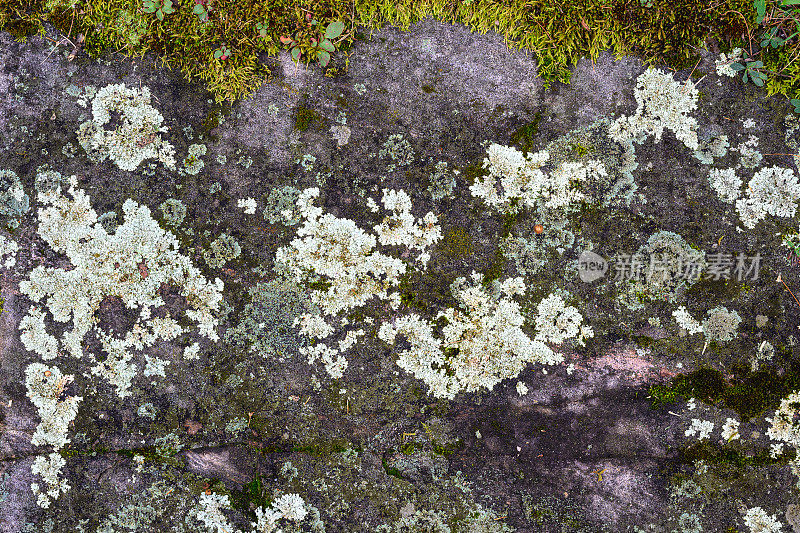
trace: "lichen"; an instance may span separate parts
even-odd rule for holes
[[[235,238],[225,233],[223,233],[209,245],[209,248],[203,251],[203,257],[207,265],[211,268],[221,268],[229,261],[233,260],[241,255],[241,247]]]

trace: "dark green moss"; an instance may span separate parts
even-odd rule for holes
[[[524,125],[513,132],[509,140],[510,144],[516,146],[526,154],[533,151],[535,137],[536,137],[542,117],[542,111],[537,111],[532,122]]]
[[[390,466],[385,456],[382,460],[382,464],[385,471],[387,475],[395,477],[399,479],[403,479],[400,470],[395,467]]]
[[[422,91],[429,94],[437,92],[433,86],[434,85],[427,84],[423,84],[421,87]]]
[[[483,167],[482,159],[481,162],[468,164],[460,169],[461,174],[467,182],[470,185],[474,184],[477,179],[489,175],[489,171]]]
[[[719,371],[708,369],[702,369],[675,377],[669,384],[652,387],[649,392],[652,399],[652,408],[658,408],[681,399],[693,397],[711,404],[721,402],[722,406],[734,410],[743,419],[748,419],[762,415],[767,410],[777,408],[781,400],[793,391],[800,390],[800,363],[790,360],[786,368],[779,372],[774,369],[764,369],[757,372],[750,372],[748,365],[734,365],[735,376],[731,383],[726,382]]]
[[[241,490],[230,490],[232,507],[236,509],[249,514],[252,508],[267,507],[271,506],[271,500],[269,496],[269,488],[259,473],[254,478],[243,486]]]
[[[407,455],[413,455],[417,450],[422,449],[420,445],[414,442],[407,442],[400,445],[398,449],[402,454]]]
[[[501,238],[505,238],[509,236],[512,230],[518,219],[519,214],[516,210],[519,204],[519,198],[513,198],[511,202],[511,207],[512,213],[503,213],[502,217],[502,221]]]
[[[348,449],[352,448],[349,442],[342,440],[333,440],[331,441],[297,444],[296,444],[291,447],[292,452],[304,453],[312,456],[319,457],[327,456],[333,453],[341,453]]]
[[[709,368],[702,368],[688,374],[683,374],[676,377],[668,384],[655,386],[650,389],[650,394],[653,408],[659,408],[669,403],[677,401],[679,397],[685,399],[693,397],[708,403],[716,403],[722,396],[726,383],[720,372]]]
[[[500,248],[496,248],[493,260],[484,273],[483,286],[487,287],[491,286],[492,282],[499,279],[502,275],[507,261]]]
[[[792,392],[800,390],[800,366],[795,361],[782,375],[771,369],[765,369],[751,374],[726,390],[724,396],[725,405],[734,410],[746,419],[761,415],[765,410],[777,408],[781,400]]]
[[[230,115],[231,111],[231,107],[229,102],[224,102],[220,104],[216,103],[213,104],[206,117],[201,124],[201,132],[210,138],[211,141],[215,142],[218,140],[216,135],[210,133],[221,124],[222,118]]]
[[[324,119],[315,110],[301,106],[296,107],[294,118],[296,130],[305,132],[312,126],[319,126]]]
[[[448,259],[453,259],[471,257],[474,252],[474,248],[472,244],[472,238],[467,229],[461,226],[457,226],[448,230],[445,234],[441,244],[442,252]]]
[[[711,465],[723,465],[732,466],[731,474],[740,476],[747,475],[746,467],[761,466],[783,462],[786,458],[772,459],[767,448],[762,449],[751,455],[744,455],[730,446],[720,446],[709,441],[698,441],[679,452],[680,461],[690,465],[699,460],[703,460]]]
[[[685,291],[686,296],[691,301],[705,301],[703,302],[726,300],[733,300],[738,296],[742,289],[742,285],[734,279],[725,279],[715,280],[708,278],[698,281]]]
[[[437,442],[433,442],[432,447],[433,453],[447,457],[449,457],[464,446],[464,441],[461,439],[457,439],[456,441],[451,443],[443,444]]]
[[[325,292],[332,286],[332,282],[327,280],[321,279],[316,281],[307,283],[307,287],[312,290],[315,291]]]

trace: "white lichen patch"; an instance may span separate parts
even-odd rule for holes
[[[237,199],[237,207],[243,209],[245,214],[251,214],[249,215],[255,214],[256,210],[257,204],[255,199],[251,197],[244,199]]]
[[[97,215],[91,207],[89,197],[75,186],[77,182],[73,176],[67,197],[58,192],[39,193],[39,201],[47,206],[39,210],[39,235],[57,252],[65,254],[72,264],[71,268],[36,267],[20,285],[21,292],[45,307],[55,322],[71,323],[72,327],[57,339],[46,331],[43,308],[33,305],[20,324],[22,343],[45,360],[65,352],[76,358],[87,356],[96,364],[91,371],[115,385],[120,396],[128,396],[132,378],[138,373],[131,349],[142,350],[160,340],[170,340],[185,332],[172,317],[153,318],[152,311],[166,304],[159,295],[162,284],[179,286],[191,308],[186,312],[189,319],[195,322],[201,335],[213,340],[219,338],[214,330],[218,323],[212,313],[219,307],[223,285],[221,280],[207,281],[189,258],[178,253],[178,241],[171,233],[165,232],[151,216],[149,209],[129,199],[123,204],[124,222],[110,235],[97,221]],[[103,300],[115,296],[129,309],[140,308],[140,314],[132,328],[121,336],[119,331],[113,336],[95,327],[99,321],[96,314]],[[96,361],[92,354],[85,354],[82,344],[85,337],[93,328],[108,356],[104,361]]]
[[[52,501],[70,488],[65,479],[59,479],[61,468],[65,465],[65,461],[57,451],[71,441],[67,436],[69,424],[75,419],[81,397],[69,396],[61,398],[67,385],[75,378],[71,375],[64,376],[56,366],[50,367],[41,363],[33,362],[25,369],[25,381],[28,397],[36,408],[41,421],[38,425],[31,440],[33,446],[52,446],[54,451],[47,456],[38,456],[32,467],[32,475],[40,475],[46,487],[43,491],[39,483],[32,483],[31,488],[37,499],[37,504],[46,509]]]
[[[167,168],[175,170],[174,147],[162,139],[159,133],[167,133],[167,127],[162,125],[163,121],[162,115],[150,105],[151,99],[149,88],[145,87],[141,89],[128,88],[123,84],[105,86],[98,91],[92,100],[92,120],[82,123],[77,132],[79,142],[90,158],[101,161],[109,157],[121,170],[134,171],[145,159],[155,159],[161,161]]]
[[[634,114],[630,116],[622,116],[609,125],[609,136],[619,143],[631,139],[640,144],[650,135],[654,136],[655,141],[660,141],[665,129],[673,131],[677,139],[693,150],[698,150],[699,144],[696,131],[698,122],[688,114],[697,108],[698,92],[690,78],[683,83],[676,82],[671,75],[651,67],[639,76],[634,93],[638,106]]]
[[[532,207],[561,208],[581,200],[585,197],[577,185],[591,179],[608,175],[602,161],[590,160],[583,162],[562,161],[554,171],[545,174],[543,168],[550,158],[550,154],[546,151],[526,155],[515,148],[492,143],[487,149],[487,155],[482,166],[489,171],[489,175],[478,179],[469,188],[473,196],[481,198],[487,205],[513,213],[523,206]]]
[[[410,213],[411,206],[410,199],[404,191],[384,190],[383,203],[385,208],[392,211],[375,229],[377,237],[359,228],[354,221],[337,217],[312,204],[319,193],[318,188],[304,190],[297,202],[303,223],[290,245],[279,249],[276,254],[276,265],[298,283],[321,282],[327,287],[311,290],[311,302],[320,309],[318,313],[307,313],[295,320],[303,335],[318,339],[325,339],[344,331],[345,324],[336,317],[347,311],[362,306],[374,297],[387,301],[397,300],[389,291],[398,285],[400,276],[406,272],[406,264],[403,260],[386,255],[376,250],[376,244],[402,246],[419,252],[418,260],[427,261],[427,248],[442,237],[434,214],[428,212],[422,220],[414,220]],[[301,348],[301,353],[307,356],[310,363],[320,360],[325,364],[326,371],[334,378],[341,377],[348,364],[342,353],[353,346],[358,336],[363,335],[363,330],[351,330],[336,344],[319,342],[313,346]]]
[[[751,230],[757,223],[768,215],[784,217],[794,217],[797,207],[796,203],[800,198],[800,182],[792,169],[775,166],[758,170],[750,181],[747,188],[747,197],[736,200],[736,208],[743,225]]]
[[[465,278],[458,278],[450,288],[461,305],[460,309],[450,308],[438,314],[437,319],[444,318],[446,322],[440,339],[434,335],[433,324],[417,314],[410,314],[381,325],[377,336],[392,346],[400,335],[408,341],[410,348],[400,353],[397,364],[428,385],[433,396],[453,399],[461,391],[475,391],[483,388],[491,390],[501,380],[518,376],[528,363],[556,364],[563,361],[563,356],[553,351],[545,342],[559,343],[571,337],[578,337],[578,343],[593,335],[591,328],[581,325],[582,318],[574,307],[565,307],[559,296],[550,295],[540,306],[537,322],[538,334],[533,340],[521,330],[524,321],[519,305],[512,297],[524,293],[525,285],[522,278],[511,278],[497,284],[495,294],[490,294],[482,286],[483,275],[473,272],[471,285]]]

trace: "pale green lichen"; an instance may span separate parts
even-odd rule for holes
[[[56,192],[59,190],[66,190],[69,186],[69,177],[63,175],[57,171],[48,169],[48,165],[42,165],[37,170],[34,184],[34,188],[37,193],[49,193]]]
[[[201,158],[201,156],[207,154],[207,147],[202,144],[193,144],[189,146],[187,157],[184,160],[184,173],[191,175],[197,175],[204,167],[204,163]]]
[[[301,191],[291,186],[286,185],[272,189],[265,203],[265,207],[263,211],[263,215],[266,220],[273,224],[278,223],[282,223],[289,226],[298,224],[302,217],[297,204]]]
[[[187,213],[187,209],[183,202],[177,199],[171,198],[160,204],[159,208],[162,212],[165,222],[172,227],[177,227],[182,223]]]
[[[720,158],[726,155],[730,146],[727,135],[718,133],[713,131],[701,133],[699,137],[699,148],[694,152],[694,156],[704,165],[712,165],[715,157]]]
[[[97,222],[104,228],[107,233],[114,233],[120,224],[117,220],[117,213],[114,211],[110,211],[98,216]]]
[[[659,231],[651,236],[627,261],[622,255],[616,256],[617,281],[623,293],[623,302],[631,309],[643,308],[643,301],[658,300],[675,303],[687,288],[698,281],[706,267],[705,253],[694,249],[677,233],[666,231]]]
[[[154,405],[150,402],[146,402],[138,407],[137,414],[142,417],[150,418],[152,420],[156,418],[157,411]]]
[[[21,219],[30,209],[30,200],[28,196],[24,191],[22,184],[17,174],[11,170],[0,170],[0,215],[6,219],[6,224],[9,229],[13,229],[19,226]]]
[[[241,248],[238,242],[230,235],[223,233],[215,240],[210,244],[208,249],[203,251],[203,257],[207,265],[212,268],[219,268],[223,266],[229,261],[239,257],[241,253]]]
[[[227,331],[224,338],[226,342],[237,348],[266,357],[276,357],[282,360],[298,353],[299,347],[305,346],[307,341],[298,336],[294,323],[295,319],[309,309],[308,297],[299,285],[289,281],[278,279],[268,282],[262,282],[249,289],[250,299],[241,314],[241,321],[234,327]]]
[[[402,134],[394,134],[389,136],[378,153],[378,157],[391,159],[392,163],[388,164],[386,168],[386,172],[392,172],[399,166],[407,166],[413,163],[415,158],[413,149],[408,141],[404,139]]]
[[[142,89],[128,88],[123,84],[105,86],[98,91],[92,100],[92,111],[93,119],[82,123],[78,130],[78,141],[92,160],[101,161],[110,158],[121,170],[134,171],[145,159],[156,159],[162,162],[170,169],[174,169],[174,148],[158,134],[167,132],[167,127],[162,125],[164,119],[159,112],[150,105],[150,91],[146,86]]]
[[[436,163],[433,174],[430,177],[430,183],[428,190],[434,200],[440,200],[451,195],[456,185],[455,176],[457,171],[448,169],[448,162],[440,161]]]

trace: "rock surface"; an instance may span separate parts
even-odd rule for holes
[[[16,264],[2,274],[0,426],[0,522],[2,531],[188,531],[198,527],[198,496],[205,492],[228,495],[235,510],[224,512],[234,526],[249,532],[254,510],[293,492],[319,511],[326,531],[424,531],[503,531],[503,524],[520,532],[621,531],[743,531],[742,509],[761,507],[791,527],[783,511],[796,505],[795,477],[786,458],[769,459],[768,418],[782,396],[791,391],[797,367],[793,354],[800,307],[776,277],[795,289],[799,270],[781,241],[797,229],[797,219],[768,216],[753,229],[743,228],[734,206],[721,201],[708,182],[709,169],[669,131],[636,145],[635,191],[628,197],[583,203],[564,218],[539,220],[524,210],[514,218],[489,208],[470,193],[490,143],[583,156],[604,150],[585,133],[600,119],[634,114],[636,78],[648,68],[635,58],[580,60],[570,83],[544,91],[531,56],[506,48],[500,36],[426,20],[405,32],[389,27],[354,45],[346,74],[327,79],[317,67],[295,66],[286,54],[273,62],[273,77],[251,97],[225,109],[214,105],[202,87],[185,83],[176,72],[157,69],[151,59],[68,60],[39,37],[21,44],[0,33],[0,168],[15,171],[32,206],[4,236],[20,244]],[[276,191],[320,187],[319,207],[366,229],[382,221],[366,207],[367,196],[379,201],[381,188],[403,189],[412,197],[414,216],[436,213],[443,237],[432,249],[428,269],[411,272],[402,280],[403,303],[397,313],[377,299],[349,316],[353,323],[386,320],[411,310],[430,314],[455,304],[449,284],[475,270],[502,279],[523,274],[528,291],[519,299],[531,333],[538,302],[556,289],[564,290],[595,332],[584,348],[571,343],[553,347],[566,358],[559,366],[530,365],[515,379],[506,379],[492,389],[460,393],[452,400],[433,398],[426,385],[395,364],[399,350],[380,341],[375,325],[347,355],[349,365],[341,379],[331,379],[320,362],[309,364],[297,349],[307,344],[292,324],[313,288],[273,282],[276,250],[292,241],[299,226],[280,223]],[[84,397],[71,427],[62,475],[72,488],[43,510],[31,490],[33,459],[50,451],[30,444],[40,417],[26,395],[24,371],[38,356],[23,347],[18,326],[32,304],[19,285],[37,265],[70,269],[68,260],[37,236],[36,174],[48,169],[75,176],[98,215],[115,211],[118,224],[127,198],[147,207],[207,278],[225,282],[217,343],[195,337],[160,341],[144,353],[170,362],[164,376],[143,374],[145,354],[134,357],[140,371],[127,398],[90,372],[84,360],[61,356],[54,361],[76,380],[63,393]],[[76,103],[85,86],[149,87],[182,172],[145,162],[133,173],[88,159],[75,134],[92,109]],[[656,296],[646,284],[626,296],[626,283],[613,281],[614,270],[593,283],[581,283],[576,266],[580,252],[590,249],[605,257],[635,252],[660,230],[678,233],[693,250],[761,257],[758,279],[702,280],[676,292],[672,301]],[[757,167],[795,168],[785,103],[715,72],[715,55],[708,51],[692,73],[701,92],[695,116],[701,141],[724,133],[733,148],[755,135],[762,158]],[[705,343],[703,335],[682,333],[671,314],[682,304],[700,321],[715,305],[737,310],[743,320],[732,341]],[[654,409],[651,387],[705,367],[709,379],[693,381],[698,407],[689,411],[687,395]],[[224,233],[241,247],[221,268],[209,268],[202,255]],[[137,317],[110,299],[96,315],[101,325],[123,330]],[[169,227],[160,204],[178,198],[188,210],[183,223]],[[198,174],[184,172],[190,144],[207,146]],[[707,441],[685,435],[695,417],[716,424]],[[178,290],[163,287],[165,305],[179,316],[187,304]],[[748,369],[765,340],[776,349],[757,374]],[[713,168],[736,168],[747,149],[714,158]],[[741,438],[728,442],[719,435],[726,418],[738,419]],[[440,200],[431,195],[438,162],[448,163]],[[511,235],[530,244],[515,254],[500,245]],[[184,347],[201,340],[199,359],[181,357]],[[247,215],[236,201],[254,197],[257,214]],[[392,152],[385,143],[397,133],[407,142]],[[745,185],[756,170],[744,164],[738,171]],[[97,339],[89,336],[83,349],[99,351]],[[519,396],[516,382],[523,382],[530,391]],[[50,332],[64,328],[48,318]],[[687,71],[673,73],[683,83]]]

